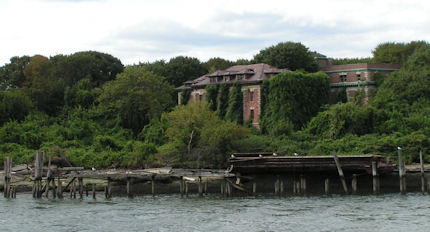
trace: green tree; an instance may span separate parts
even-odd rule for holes
[[[28,56],[24,56],[20,57],[16,56],[10,59],[10,63],[5,65],[2,67],[0,67],[0,89],[2,90],[6,90],[12,88],[18,88],[22,87],[23,83],[25,82],[25,78],[24,71],[25,67],[30,61],[30,57]]]
[[[22,91],[18,90],[12,90],[8,91],[0,91],[0,126],[9,121],[22,120],[29,114],[33,106],[31,101],[29,97],[25,95]]]
[[[306,47],[300,43],[290,42],[281,42],[274,46],[269,47],[262,50],[254,56],[254,63],[265,63],[274,66],[278,68],[287,68],[291,70],[297,70],[302,69],[308,72],[314,72],[318,70],[318,64],[316,63],[307,47]]]
[[[233,62],[222,58],[216,57],[215,58],[211,58],[207,61],[203,63],[203,65],[208,72],[210,73],[214,72],[218,70],[223,70],[233,66]]]
[[[228,106],[225,117],[225,119],[240,125],[244,124],[243,123],[243,94],[241,90],[241,86],[239,82],[235,82],[232,89],[229,101]]]
[[[85,51],[83,52],[77,52],[69,56],[59,55],[52,57],[50,60],[55,67],[53,75],[64,80],[66,84],[70,87],[76,84],[82,79],[89,79],[92,88],[101,86],[105,82],[115,79],[116,75],[120,73],[124,70],[124,67],[120,60],[111,55],[94,51]]]
[[[170,59],[168,63],[165,66],[164,73],[159,73],[159,75],[165,75],[166,81],[175,87],[182,85],[185,81],[192,80],[203,75],[207,73],[207,71],[202,64],[197,58],[188,57],[184,56],[177,56],[177,57]]]
[[[172,103],[172,97],[173,88],[165,81],[163,77],[158,76],[151,72],[147,71],[144,67],[134,66],[130,66],[125,69],[123,73],[119,74],[115,80],[105,83],[102,87],[102,91],[97,100],[98,102],[99,114],[104,115],[112,119],[119,117],[122,126],[131,129],[136,136],[150,121],[153,117],[159,117],[165,108]]]
[[[380,44],[372,51],[373,55],[373,58],[376,63],[388,63],[401,64],[405,64],[408,59],[414,52],[418,48],[422,46],[428,46],[428,43],[425,41],[412,41],[408,43],[404,43],[388,42]]]

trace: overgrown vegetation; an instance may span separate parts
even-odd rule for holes
[[[363,154],[376,154],[395,157],[397,146],[402,147],[408,162],[417,162],[419,149],[426,154],[430,152],[430,45],[424,41],[414,41],[409,43],[384,43],[375,48],[372,59],[345,59],[338,62],[380,62],[401,63],[404,67],[386,77],[376,73],[375,78],[378,88],[376,96],[364,105],[358,95],[347,103],[343,92],[335,105],[328,105],[328,77],[323,73],[307,73],[302,70],[315,71],[314,61],[309,59],[309,49],[298,43],[283,43],[264,49],[251,60],[228,61],[221,58],[213,58],[204,63],[195,58],[179,56],[169,60],[124,67],[118,59],[110,55],[92,51],[51,57],[33,56],[13,57],[8,64],[0,67],[0,159],[10,155],[15,163],[31,163],[36,150],[45,150],[57,164],[100,168],[107,167],[149,167],[169,165],[179,167],[224,168],[231,152],[273,151],[286,155],[327,155],[335,151],[342,155]],[[280,74],[261,84],[261,95],[260,130],[245,128],[242,113],[243,93],[239,84],[212,86],[207,87],[206,102],[188,102],[191,90],[182,91],[182,105],[175,106],[176,93],[173,88],[213,70],[222,69],[235,64],[247,64],[256,62],[265,62],[281,68],[289,68],[300,71]],[[291,59],[297,56],[304,59]],[[428,162],[430,156],[424,155]]]

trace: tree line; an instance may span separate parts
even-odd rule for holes
[[[9,62],[0,68],[0,157],[11,156],[17,163],[31,163],[35,150],[44,150],[60,164],[66,160],[77,166],[94,167],[137,167],[170,165],[185,167],[224,167],[230,153],[237,151],[277,151],[284,154],[324,155],[335,150],[342,154],[373,153],[385,155],[393,155],[392,143],[408,146],[412,155],[419,149],[428,150],[430,125],[426,116],[430,108],[429,82],[430,54],[428,42],[415,41],[408,43],[383,43],[374,48],[372,60],[403,64],[402,69],[381,80],[376,97],[366,106],[357,101],[328,105],[328,80],[325,74],[316,72],[318,67],[308,48],[300,43],[285,42],[263,49],[250,60],[231,61],[220,58],[213,58],[203,62],[191,57],[180,56],[170,59],[124,66],[119,59],[108,54],[92,51],[46,57],[38,55],[32,56],[12,57]],[[207,102],[195,103],[176,106],[176,87],[203,74],[238,64],[250,64],[260,62],[296,71],[288,74],[280,74],[262,84],[262,99],[261,130],[257,130],[242,120],[240,87],[207,86]],[[411,155],[410,162],[417,158]]]

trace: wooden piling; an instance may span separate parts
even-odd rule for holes
[[[80,177],[78,179],[78,187],[80,199],[83,199],[83,179],[84,178]]]
[[[198,178],[198,188],[199,196],[203,196],[203,192],[202,179],[200,175]]]
[[[188,182],[186,180],[185,182],[185,196],[188,197],[188,190],[189,190],[188,186]]]
[[[96,185],[94,184],[92,184],[92,195],[93,199],[96,199]]]
[[[56,197],[56,193],[57,189],[56,191],[55,177],[53,177],[51,178],[52,188],[52,193],[54,200]]]
[[[325,194],[328,195],[330,190],[330,180],[331,179],[327,178],[325,180]]]
[[[112,185],[111,187],[112,183],[111,184],[112,180],[110,177],[108,177],[107,182],[107,187],[106,185],[107,189],[107,198],[111,198],[112,194]]]
[[[11,184],[10,186],[11,180],[12,160],[10,157],[9,157],[6,157],[4,161],[4,187],[3,189],[5,198],[10,198],[11,196]]]
[[[88,182],[85,186],[86,197],[90,196],[89,195],[89,186]]]
[[[282,196],[284,192],[284,183],[281,179],[280,184],[280,195]]]
[[[420,163],[421,179],[421,190],[423,194],[426,192],[426,182],[424,166],[424,162],[422,150],[420,150],[419,155],[420,159]]]
[[[347,187],[343,171],[338,157],[336,153],[333,154],[335,162],[338,172],[340,178],[343,186],[344,192],[348,194],[348,187]]]
[[[352,189],[352,193],[355,194],[357,194],[358,190],[358,185],[357,174],[353,174],[352,177],[351,185]]]
[[[151,184],[152,196],[155,197],[155,178],[154,174],[151,178]]]
[[[306,194],[307,190],[307,186],[306,179],[304,175],[300,175],[300,191],[302,194]]]
[[[254,196],[256,195],[257,191],[257,183],[255,182],[253,182],[253,188],[252,192]]]
[[[377,170],[377,165],[376,161],[372,161],[372,171],[373,187],[373,192],[374,194],[378,194],[380,190],[380,183],[379,176]]]
[[[207,178],[204,184],[204,194],[207,195],[208,193],[208,180]]]
[[[274,189],[275,195],[278,195],[280,191],[279,190],[280,180],[279,179],[279,175],[278,175],[274,185]]]
[[[34,177],[33,197],[38,198],[40,198],[42,195],[42,188],[41,184],[43,167],[43,152],[36,152],[34,160],[34,166],[35,170]]]
[[[405,172],[404,171],[404,166],[402,156],[402,150],[399,146],[398,149],[398,164],[399,180],[400,190],[401,194],[405,194],[406,192],[406,184],[404,176]]]
[[[61,181],[61,173],[59,173],[57,181],[57,194],[58,198],[63,198],[62,182]]]
[[[220,185],[220,192],[223,197],[225,194],[225,180],[223,180]]]
[[[180,179],[180,192],[182,198],[184,195],[184,191],[185,185],[183,176],[181,176]]]
[[[128,197],[133,197],[132,188],[132,179],[129,177],[127,177],[126,192]]]

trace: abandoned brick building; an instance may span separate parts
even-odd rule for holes
[[[265,64],[261,64],[242,65],[238,65],[222,70],[217,71],[186,82],[178,88],[178,104],[182,103],[182,96],[181,91],[187,89],[191,89],[190,100],[200,100],[202,101],[206,99],[205,86],[213,84],[232,84],[238,81],[242,85],[243,99],[243,120],[246,121],[251,118],[253,126],[259,128],[259,115],[261,111],[261,83],[277,74],[284,72],[292,72],[287,69],[281,69]],[[340,90],[345,90],[348,99],[354,96],[357,90],[363,91],[365,100],[372,96],[376,87],[376,83],[374,79],[375,73],[379,72],[384,75],[399,69],[401,65],[389,64],[371,64],[367,63],[342,65],[333,65],[332,60],[322,55],[318,54],[315,58],[320,66],[320,70],[325,72],[330,78],[330,101],[335,102]]]

